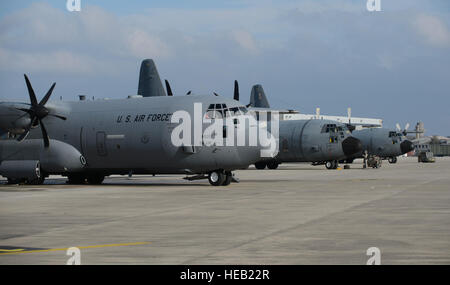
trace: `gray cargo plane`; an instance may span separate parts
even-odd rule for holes
[[[336,169],[338,166],[338,161],[344,158],[357,153],[362,149],[361,142],[357,139],[351,136],[351,132],[346,124],[328,120],[323,120],[312,119],[308,120],[292,120],[279,122],[279,154],[273,159],[256,162],[255,165],[256,169],[263,169],[266,167],[270,169],[276,169],[282,162],[311,162],[315,164],[325,164],[328,169]],[[262,113],[270,113],[278,110],[271,109],[262,86],[258,84],[253,86],[251,92],[250,102],[247,106],[250,112],[254,113],[258,120]],[[235,92],[234,99],[239,102],[239,94],[237,82],[235,82]]]
[[[327,168],[334,169],[338,167],[338,161],[361,150],[359,141],[351,137],[348,129],[346,125],[338,122],[326,120],[297,120],[293,121],[280,121],[279,129],[280,131],[280,151],[278,155],[275,159],[264,159],[254,164],[257,169],[276,169],[281,162],[312,162],[318,164],[325,164]],[[161,96],[166,95],[163,89],[159,74],[153,60],[147,59],[141,63],[139,82],[139,89],[138,93],[146,97]],[[271,109],[263,89],[261,85],[254,85],[251,91],[250,102],[246,107],[251,107],[249,110],[258,121],[263,112],[269,117],[271,111],[280,111]],[[239,101],[239,86],[237,81],[234,82],[234,100]],[[172,96],[172,90],[168,81],[165,80],[167,95]]]
[[[33,184],[41,184],[48,175],[57,174],[68,177],[68,183],[80,183],[101,184],[105,176],[116,174],[180,174],[193,175],[197,178],[207,178],[212,186],[230,185],[233,170],[244,168],[260,160],[262,147],[258,146],[213,146],[202,145],[198,146],[184,145],[177,147],[171,143],[171,134],[176,125],[170,121],[174,112],[182,110],[194,117],[194,103],[202,103],[201,111],[203,115],[210,109],[224,112],[232,108],[240,110],[232,115],[239,120],[245,120],[247,109],[237,101],[221,97],[211,96],[184,96],[174,97],[161,95],[154,97],[130,96],[126,99],[67,102],[63,101],[48,101],[56,84],[54,84],[39,103],[26,74],[25,79],[31,103],[18,103],[0,102],[0,130],[8,133],[7,138],[0,139],[0,175],[7,177],[10,183],[23,182]],[[138,91],[144,95],[155,91],[162,95],[161,88],[152,89],[140,84]],[[152,79],[155,73],[149,72],[147,78]],[[203,123],[200,131],[204,131],[207,125]],[[275,139],[271,137],[272,144]]]
[[[352,132],[353,136],[361,141],[363,147],[362,151],[357,154],[350,156],[346,159],[346,163],[351,163],[356,158],[362,158],[365,151],[367,151],[368,156],[377,156],[383,159],[387,159],[391,163],[397,163],[397,157],[414,150],[414,144],[410,140],[406,139],[406,131],[400,132],[383,128],[367,128],[369,129],[356,130]]]

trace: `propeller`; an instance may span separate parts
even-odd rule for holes
[[[215,92],[212,93],[216,96],[221,96]]]
[[[234,82],[234,100],[239,101],[239,87],[238,82],[236,79]]]
[[[409,133],[411,133],[408,130],[408,129],[410,125],[409,123],[406,124],[404,129],[402,130],[399,123],[396,124],[396,128],[399,132],[403,133],[404,137],[405,136]]]
[[[168,80],[165,80],[165,83],[168,97],[169,96],[173,96],[173,94],[169,83]]]
[[[351,124],[351,110],[350,106],[347,110],[348,122],[346,125],[350,132],[353,132],[356,128],[356,126]]]
[[[25,79],[30,99],[31,105],[29,109],[22,108],[18,108],[18,109],[27,113],[30,117],[30,124],[26,127],[25,131],[17,140],[20,142],[24,140],[28,135],[31,129],[32,128],[40,125],[41,130],[45,148],[49,148],[49,138],[48,133],[42,120],[48,116],[52,116],[66,121],[66,117],[50,113],[49,109],[45,107],[45,106],[51,95],[56,84],[54,82],[41,101],[38,104],[35,93],[28,78],[26,74],[24,74]]]
[[[191,95],[192,91],[191,90],[187,92],[186,95]]]

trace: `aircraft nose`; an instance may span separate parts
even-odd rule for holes
[[[400,145],[400,146],[402,154],[408,153],[409,152],[413,150],[414,150],[414,145],[411,141],[407,140],[403,141]]]
[[[343,151],[346,156],[350,156],[359,152],[362,151],[362,145],[360,140],[356,138],[352,137],[348,137],[342,141],[342,145]]]

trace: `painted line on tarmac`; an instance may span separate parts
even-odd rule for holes
[[[15,249],[0,249],[0,256],[3,255],[10,255],[14,254],[31,253],[46,252],[61,251],[65,251],[69,249],[70,247],[66,248],[56,248],[50,249],[28,250],[24,250],[19,248]],[[139,245],[146,245],[151,243],[149,242],[135,242],[133,243],[125,243],[107,244],[101,245],[83,246],[79,246],[76,248],[83,249],[103,248],[110,247],[130,246]]]

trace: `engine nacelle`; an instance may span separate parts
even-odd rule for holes
[[[40,164],[38,160],[10,160],[8,161],[3,161],[0,165],[0,175],[7,177],[10,179],[25,179],[29,181],[41,178]]]
[[[79,151],[71,145],[57,140],[50,140],[50,148],[40,148],[40,161],[42,169],[46,171],[52,173],[57,173],[74,172],[81,171],[85,167],[86,163],[85,159]],[[41,140],[38,141],[42,144]]]
[[[82,171],[86,164],[86,160],[78,150],[73,146],[58,140],[50,140],[50,148],[44,148],[42,139],[28,139],[20,143],[14,140],[6,140],[0,142],[0,159],[8,158],[0,164],[3,166],[6,162],[6,166],[11,161],[38,161],[43,172],[51,174],[61,174]]]

